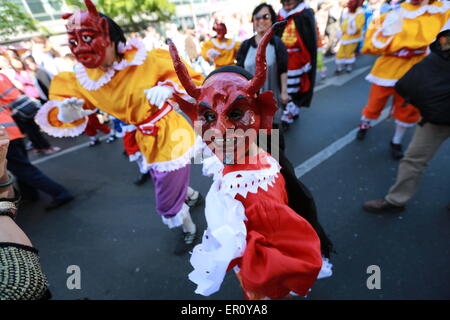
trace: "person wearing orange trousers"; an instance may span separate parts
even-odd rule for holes
[[[404,135],[409,127],[413,127],[420,119],[420,113],[414,106],[405,103],[404,99],[396,93],[394,87],[397,81],[415,65],[425,58],[428,46],[432,43],[450,15],[450,7],[448,3],[431,0],[411,0],[404,3],[397,9],[387,13],[372,22],[366,34],[364,45],[362,50],[362,54],[381,55],[376,61],[370,73],[365,79],[372,83],[367,105],[363,108],[361,121],[357,137],[360,141],[364,139],[374,120],[378,119],[389,98],[393,95],[392,115],[396,123],[396,129],[393,138],[390,142],[391,152],[394,159],[399,159],[403,157],[402,147],[401,143]]]

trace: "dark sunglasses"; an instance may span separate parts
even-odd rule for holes
[[[254,18],[254,20],[264,19],[265,20],[269,20],[271,18],[270,14],[258,14],[260,15],[255,15]]]

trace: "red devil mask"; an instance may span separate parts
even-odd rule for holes
[[[357,9],[361,6],[362,6],[362,0],[349,0],[347,4],[348,9],[350,13],[355,13]]]
[[[62,16],[62,18],[68,20],[66,27],[69,39],[69,47],[77,60],[87,68],[98,68],[103,62],[106,55],[106,48],[111,45],[112,41],[110,40],[108,23],[106,18],[101,17],[91,0],[84,0],[88,11],[79,11],[73,14],[69,13]]]
[[[255,140],[260,129],[265,129],[270,133],[274,115],[277,109],[276,102],[271,91],[258,94],[265,82],[267,69],[266,60],[266,48],[274,33],[275,29],[286,22],[278,22],[266,33],[258,46],[256,58],[256,72],[253,78],[244,70],[235,66],[224,67],[213,72],[205,81],[201,87],[196,87],[189,75],[187,69],[181,60],[174,44],[170,42],[169,47],[176,72],[180,81],[188,94],[195,99],[195,103],[186,101],[178,95],[174,95],[180,107],[190,118],[196,127],[201,126],[203,140],[213,149],[226,151],[225,153],[235,152],[247,153],[249,147]]]

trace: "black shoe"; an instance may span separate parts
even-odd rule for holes
[[[93,147],[101,143],[99,139],[95,139],[97,140],[91,140],[89,143],[89,147]]]
[[[357,136],[356,136],[358,140],[364,140],[365,137],[367,133],[368,129],[363,129],[361,127],[357,133]]]
[[[395,144],[392,142],[390,142],[391,152],[392,157],[396,160],[399,160],[404,157],[403,156],[402,145],[400,144]]]
[[[70,196],[63,199],[54,199],[50,204],[45,207],[46,211],[50,211],[58,208],[74,200],[74,196]]]
[[[204,199],[202,195],[198,192],[198,194],[197,198],[193,199],[189,198],[184,202],[191,208],[193,208],[198,206],[202,204]]]
[[[289,130],[290,124],[288,122],[282,121],[281,122],[281,128],[283,132],[287,132]]]
[[[397,206],[392,204],[388,202],[384,199],[378,199],[374,200],[370,200],[364,203],[363,208],[366,212],[373,213],[387,213],[391,212],[394,213],[401,212],[405,210],[405,206]]]
[[[198,238],[197,236],[197,232],[193,233],[185,232],[179,240],[179,241],[176,245],[174,252],[175,255],[182,255],[194,248]]]
[[[149,174],[141,174],[133,183],[136,185],[142,185],[149,180],[150,176]]]

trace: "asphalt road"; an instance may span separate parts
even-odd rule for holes
[[[335,77],[332,60],[328,62],[330,79],[318,85],[312,108],[303,111],[300,118],[290,129],[286,136],[289,159],[302,173],[301,179],[312,191],[318,206],[321,222],[334,243],[337,251],[332,257],[334,275],[315,284],[307,299],[450,299],[450,213],[446,207],[450,199],[450,142],[446,142],[432,161],[423,178],[420,189],[402,214],[375,215],[366,213],[360,207],[365,200],[382,197],[395,179],[398,163],[390,158],[388,145],[394,129],[393,119],[384,120],[370,131],[365,141],[355,141],[351,133],[359,122],[361,108],[365,105],[370,85],[363,79],[375,59],[365,56],[360,56],[353,74]],[[94,148],[83,147],[87,137],[71,139],[52,139],[55,145],[62,146],[66,152],[55,157],[38,157],[30,153],[31,157],[44,172],[69,188],[76,195],[76,201],[56,211],[46,213],[43,208],[49,199],[44,195],[39,203],[23,205],[20,209],[18,222],[39,250],[42,264],[55,299],[228,299],[242,299],[241,289],[232,272],[228,273],[219,292],[209,297],[194,294],[195,286],[186,276],[192,269],[189,263],[189,255],[175,256],[172,251],[181,230],[168,230],[156,214],[152,182],[140,187],[131,184],[137,173],[137,167],[123,156],[121,142],[104,143]],[[191,185],[206,195],[212,181],[201,175],[201,167],[193,164],[191,174]],[[78,266],[81,271],[81,289],[70,290],[67,286],[68,266]],[[380,268],[380,289],[369,290],[367,286],[368,267],[374,265]],[[191,213],[200,230],[206,228],[202,206]],[[317,160],[310,166],[302,166],[313,157]],[[405,145],[411,140],[412,130],[405,139]],[[333,147],[343,141],[340,148]]]

